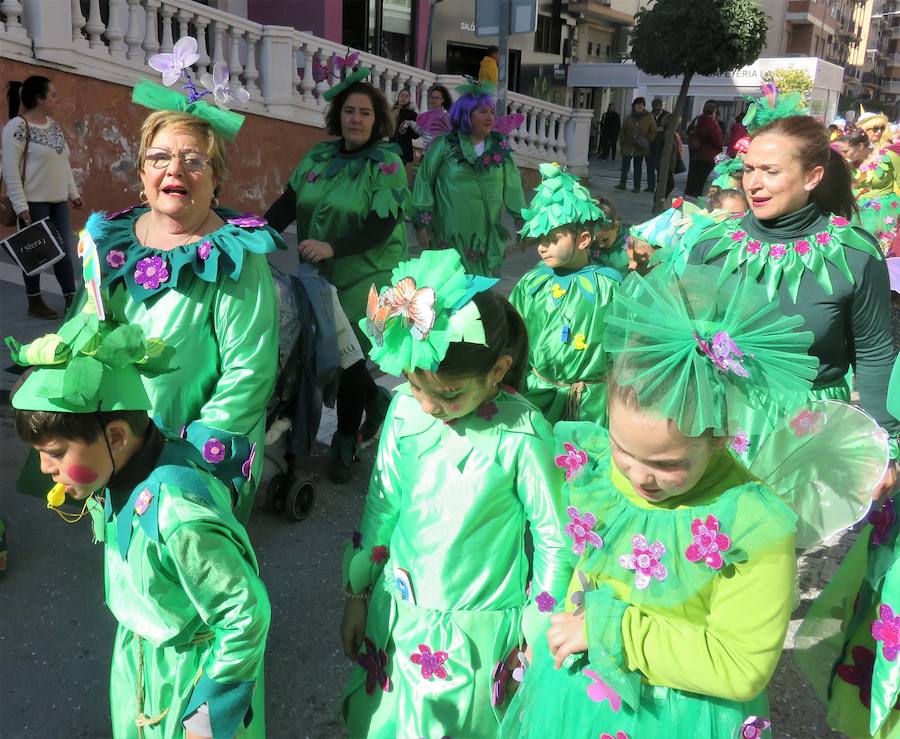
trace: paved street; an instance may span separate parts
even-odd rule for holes
[[[115,622],[104,606],[100,548],[92,544],[88,521],[67,525],[39,501],[11,492],[26,449],[17,442],[6,403],[0,409],[0,512],[9,523],[9,572],[0,582],[0,667],[4,694],[0,711],[0,736],[39,738],[109,737],[106,683]],[[314,510],[306,521],[293,525],[258,508],[249,527],[274,611],[267,654],[266,684],[268,737],[342,737],[339,701],[349,664],[340,651],[338,632],[343,598],[339,581],[341,545],[358,521],[374,448],[367,449],[351,484],[336,487],[316,476],[325,459],[323,446],[307,464],[319,487]],[[775,736],[808,739],[838,736],[825,729],[824,713],[793,667],[789,645],[770,690]],[[27,319],[21,278],[8,261],[0,261],[0,311],[3,335],[12,334],[24,342],[53,328],[53,323]],[[592,164],[591,189],[609,196],[619,205],[626,223],[650,217],[650,194],[612,191],[618,176],[618,162]],[[804,608],[833,571],[851,536],[803,558],[800,597]],[[507,293],[522,273],[536,262],[535,254],[515,252],[504,267],[502,289]],[[62,299],[52,277],[42,278],[51,303],[61,308]],[[319,440],[327,440],[334,428],[334,414],[325,414]],[[293,254],[277,254],[271,261],[286,269],[292,269]],[[14,378],[1,372],[0,389],[8,392]],[[9,364],[5,346],[0,355],[0,368]]]

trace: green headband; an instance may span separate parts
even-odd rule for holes
[[[581,185],[578,179],[567,172],[558,163],[542,163],[539,168],[543,180],[535,189],[536,193],[529,208],[522,209],[521,214],[525,222],[519,233],[527,237],[540,237],[561,226],[572,224],[606,224],[609,220],[585,187]]]
[[[243,115],[217,107],[203,100],[190,102],[184,94],[142,78],[135,85],[131,101],[152,110],[182,112],[199,118],[210,124],[214,131],[228,141],[234,141],[245,119]]]
[[[488,80],[478,80],[466,74],[466,83],[458,86],[454,89],[460,94],[466,94],[474,96],[487,96],[494,97],[497,93],[497,86],[492,82]]]
[[[371,69],[366,67],[360,67],[345,77],[341,82],[322,93],[322,98],[326,101],[330,102],[346,89],[353,84],[368,78],[371,73]]]

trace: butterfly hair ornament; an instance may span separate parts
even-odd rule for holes
[[[472,300],[476,294],[492,288],[499,280],[466,274],[458,253],[453,250],[425,251],[421,257],[401,263],[392,272],[391,284],[379,291],[373,284],[369,292],[365,319],[360,322],[360,327],[372,343],[369,354],[384,372],[398,376],[419,369],[435,372],[452,342],[462,342],[486,345],[486,338],[478,308]]]
[[[334,77],[344,77],[336,84],[322,93],[322,98],[329,102],[333,100],[352,84],[367,79],[371,73],[371,68],[360,66],[360,52],[356,51],[351,53],[348,48],[347,57],[334,56],[331,61]],[[328,67],[324,67],[325,77],[323,81],[327,78]]]
[[[685,436],[699,436],[710,428],[717,437],[733,434],[738,409],[761,402],[786,406],[795,403],[799,395],[808,391],[817,373],[818,361],[807,354],[814,334],[799,330],[803,323],[802,317],[780,315],[778,304],[769,301],[764,286],[732,275],[723,285],[716,285],[720,270],[706,265],[687,265],[678,279],[668,270],[652,270],[646,277],[633,273],[623,282],[607,313],[604,346],[612,356],[616,385],[633,387],[640,407],[674,421]]]
[[[184,36],[176,43],[171,53],[162,53],[151,56],[148,62],[149,66],[161,74],[163,86],[142,78],[135,84],[131,101],[152,110],[165,110],[182,112],[206,120],[217,134],[229,141],[234,140],[244,121],[244,116],[229,109],[234,106],[244,105],[250,100],[250,93],[230,80],[230,70],[224,61],[214,63],[211,74],[203,72],[199,80],[202,90],[198,88],[191,74],[191,67],[199,61],[198,44],[194,37]],[[170,88],[181,80],[184,94]]]

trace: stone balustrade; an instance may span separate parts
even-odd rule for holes
[[[57,65],[92,77],[132,85],[139,75],[154,76],[146,61],[155,53],[170,52],[178,39],[188,34],[197,38],[200,58],[195,68],[200,75],[218,62],[227,63],[232,83],[242,84],[250,93],[248,112],[323,128],[326,90],[340,80],[341,64],[349,50],[338,44],[289,27],[266,26],[187,0],[103,0],[90,0],[86,18],[79,0],[0,0],[0,55]],[[574,174],[586,174],[591,111],[575,110],[512,92],[507,95],[508,112],[522,114],[526,120],[509,138],[519,163],[532,166],[544,160],[567,164]],[[362,52],[360,62],[372,69],[372,82],[384,92],[392,105],[400,89],[408,88],[418,111],[427,110],[427,90],[435,82],[452,90],[463,78],[437,74]]]

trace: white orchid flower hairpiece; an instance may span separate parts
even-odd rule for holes
[[[199,61],[198,46],[196,39],[188,35],[178,40],[174,46],[172,53],[162,53],[151,56],[148,62],[149,66],[162,74],[163,84],[168,87],[178,81],[184,71]]]
[[[227,64],[221,61],[215,63],[211,76],[208,72],[201,75],[200,82],[214,97],[217,106],[228,111],[233,105],[245,105],[250,99],[250,92],[239,86],[230,87],[229,82],[230,73]]]

